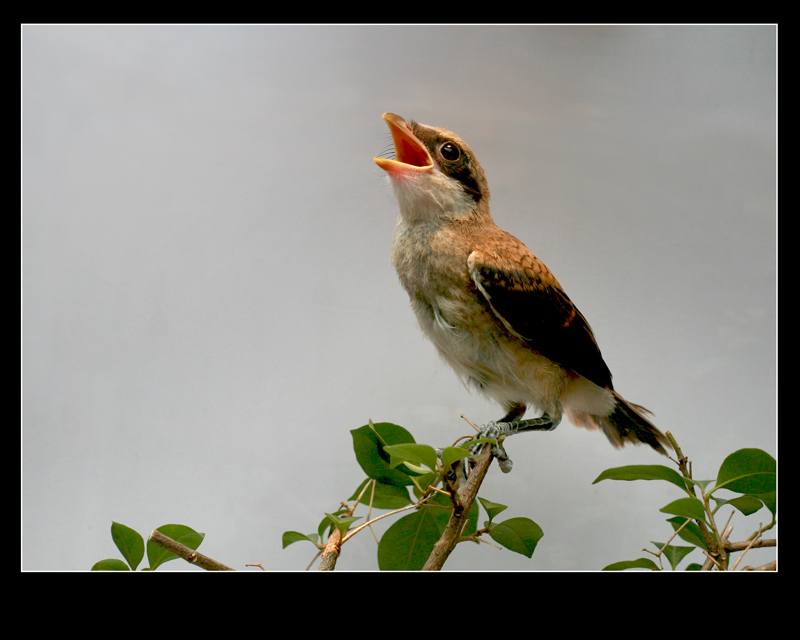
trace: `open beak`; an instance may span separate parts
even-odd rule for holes
[[[397,159],[374,158],[374,160],[381,168],[394,175],[412,175],[417,173],[430,171],[434,165],[433,161],[427,149],[412,132],[407,122],[401,117],[393,113],[386,112],[382,117],[387,123],[391,131]]]

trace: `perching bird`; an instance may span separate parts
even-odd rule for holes
[[[463,381],[499,403],[506,412],[501,423],[523,424],[522,417],[530,404],[541,412],[544,427],[555,428],[565,413],[574,425],[602,430],[613,445],[646,443],[664,455],[668,440],[643,414],[646,410],[625,400],[613,389],[611,373],[603,359],[590,326],[547,267],[522,242],[495,224],[488,205],[490,193],[484,171],[465,142],[451,131],[407,121],[394,113],[382,115],[391,131],[396,153],[395,159],[373,158],[387,173],[400,209],[393,242],[392,260],[424,333]]]

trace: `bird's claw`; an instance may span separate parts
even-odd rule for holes
[[[481,427],[466,445],[472,455],[479,453],[484,442],[475,442],[482,439],[494,440],[491,447],[491,455],[497,459],[498,465],[503,473],[509,473],[513,467],[513,462],[508,455],[503,446],[503,442],[508,436],[527,431],[551,431],[558,426],[560,419],[553,419],[546,415],[536,418],[510,422],[492,421]],[[469,476],[476,463],[470,458],[463,458],[460,465],[457,464],[446,470],[447,477],[453,486],[459,486],[464,483]],[[436,449],[440,460],[442,456],[441,449]]]
[[[483,426],[472,440],[489,439],[497,441],[492,444],[491,451],[492,455],[496,458],[501,469],[505,473],[510,472],[513,464],[503,446],[503,440],[514,433],[514,423],[492,421]],[[478,454],[483,443],[478,442],[469,446],[469,449],[472,454]],[[468,476],[474,464],[469,458],[463,460],[466,466],[464,474]]]
[[[558,426],[560,419],[553,419],[545,414],[540,417],[526,420],[520,420],[511,422],[493,421],[488,423],[481,428],[473,439],[474,440],[485,438],[496,440],[496,444],[492,444],[492,454],[497,460],[502,473],[509,473],[513,467],[513,462],[509,457],[502,444],[506,437],[526,431],[551,431]],[[468,476],[474,464],[470,459],[464,458],[465,476]],[[470,451],[475,455],[480,449],[481,442],[469,446]]]

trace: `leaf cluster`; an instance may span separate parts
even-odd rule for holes
[[[749,539],[754,545],[761,534],[776,525],[776,460],[761,449],[748,448],[739,450],[729,455],[722,463],[714,480],[693,480],[687,458],[683,458],[676,443],[681,473],[662,465],[634,465],[609,469],[600,474],[593,484],[605,480],[656,480],[669,482],[687,494],[667,504],[659,510],[671,516],[667,520],[675,532],[667,543],[651,542],[658,550],[654,555],[659,559],[665,556],[674,571],[682,559],[698,547],[706,557],[704,564],[690,563],[686,570],[715,569],[728,569],[728,555],[734,550],[747,550],[749,546],[731,544],[728,540],[729,531],[718,526],[717,515],[721,508],[729,505],[748,517],[766,506],[773,518],[766,526],[761,525]],[[648,557],[619,562],[606,566],[603,570],[621,570],[639,568],[661,571],[661,566]],[[668,544],[676,536],[693,546],[680,546]],[[725,490],[738,495],[723,498],[719,492]]]
[[[467,448],[458,446],[444,448],[438,452],[431,446],[417,443],[411,434],[403,427],[390,423],[372,423],[351,431],[356,459],[367,477],[351,495],[352,506],[345,503],[337,511],[325,514],[315,533],[305,534],[289,530],[283,534],[283,547],[301,540],[310,541],[321,550],[325,549],[325,536],[338,529],[342,543],[377,520],[386,516],[408,511],[387,529],[378,542],[377,557],[380,570],[421,570],[442,535],[454,511],[460,507],[457,494],[450,482],[448,473],[453,465],[473,456]],[[543,534],[541,528],[529,518],[520,517],[494,522],[495,517],[508,507],[478,497],[488,517],[479,529],[480,516],[478,502],[474,502],[468,513],[459,541],[485,542],[484,534],[501,546],[530,558]],[[352,531],[352,525],[362,518],[352,515],[359,503],[368,507],[368,521]],[[373,509],[392,510],[388,514],[369,519]]]
[[[148,540],[146,546],[142,536],[135,530],[123,524],[112,522],[111,535],[116,546],[122,555],[125,561],[112,558],[99,561],[93,565],[91,571],[135,571],[143,559],[146,548],[149,565],[144,571],[152,571],[167,562],[179,557]],[[205,537],[205,533],[198,533],[186,525],[168,524],[157,528],[156,530],[176,541],[195,550],[199,547]]]

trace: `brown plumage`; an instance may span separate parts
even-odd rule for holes
[[[519,240],[495,224],[488,207],[489,189],[484,172],[464,140],[446,130],[406,121],[393,113],[383,115],[391,130],[396,152],[396,159],[375,158],[375,162],[388,173],[400,209],[391,258],[422,329],[448,363],[465,383],[498,402],[506,412],[503,421],[518,421],[532,405],[557,424],[565,413],[574,425],[602,430],[614,446],[644,442],[663,454],[668,443],[664,435],[643,415],[646,410],[623,399],[613,388],[611,374],[602,357],[591,328],[546,265]]]

